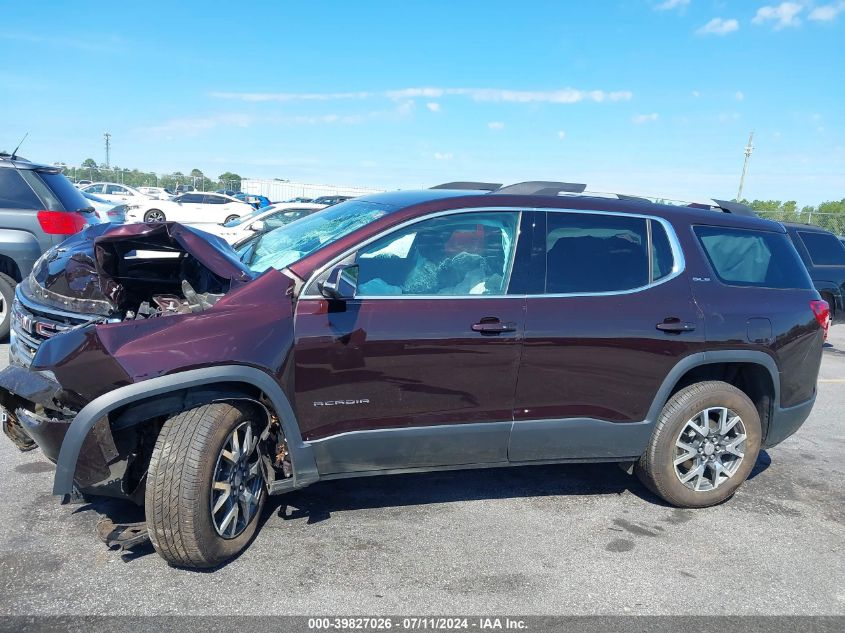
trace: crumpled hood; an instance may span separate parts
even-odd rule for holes
[[[254,278],[254,274],[239,260],[237,255],[224,239],[174,222],[117,225],[105,224],[91,226],[49,250],[37,261],[23,291],[32,300],[60,309],[87,314],[107,316],[118,309],[119,284],[108,275],[106,270],[110,261],[130,251],[141,250],[186,252],[218,277],[237,283],[245,282]]]

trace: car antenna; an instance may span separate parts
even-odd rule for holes
[[[10,157],[10,160],[15,160],[18,151],[20,147],[26,139],[28,136],[28,131],[21,140],[18,145],[12,153]]]

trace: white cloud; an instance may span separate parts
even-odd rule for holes
[[[632,119],[633,123],[638,125],[647,123],[657,121],[659,117],[658,113],[652,113],[648,114],[643,114],[635,115]]]
[[[703,26],[699,28],[696,32],[703,35],[724,35],[739,30],[739,24],[736,19],[725,19],[718,17],[712,19]]]
[[[743,101],[745,97],[744,98],[744,93],[741,91],[737,91],[735,94],[735,99],[738,101]]]
[[[665,0],[665,1],[655,6],[655,10],[664,11],[687,6],[691,0]]]
[[[488,128],[492,130],[500,130],[504,129],[505,125],[503,122],[499,121],[493,121],[488,123]]]
[[[737,120],[741,117],[738,113],[733,112],[731,113],[723,113],[719,114],[718,119],[720,123],[724,123]]]
[[[695,90],[691,93],[693,97],[697,99],[698,98],[702,95],[701,94],[698,90]]]
[[[452,160],[454,154],[450,153],[446,153],[436,152],[434,154],[434,158],[437,160],[445,161]]]
[[[566,136],[566,132],[562,130],[561,130],[557,132],[557,136],[559,140],[564,140]]]
[[[430,102],[426,104],[427,109],[431,111],[432,112],[439,112],[441,111],[441,107],[439,103],[435,102]]]
[[[776,31],[786,27],[791,27],[800,25],[801,21],[797,14],[802,13],[803,7],[801,4],[794,2],[783,2],[776,6],[764,6],[759,8],[755,16],[751,22],[755,24],[764,24],[768,22],[774,22],[774,27]]]
[[[817,7],[811,11],[808,17],[809,20],[818,21],[833,21],[841,12],[845,11],[845,1],[842,1]]]
[[[245,114],[220,114],[204,117],[197,117],[172,119],[161,125],[146,128],[146,132],[157,134],[176,134],[188,136],[195,135],[203,131],[219,127],[237,127],[242,128],[249,127],[255,120],[252,116]]]
[[[397,113],[402,116],[409,116],[414,112],[415,108],[415,102],[412,100],[406,100],[399,104],[396,109]]]
[[[336,100],[365,99],[378,97],[399,100],[419,98],[436,99],[446,96],[463,96],[479,102],[544,103],[569,104],[585,101],[600,102],[608,101],[613,102],[630,101],[633,97],[633,92],[627,91],[582,90],[568,88],[546,91],[532,91],[485,88],[463,88],[413,87],[399,90],[391,90],[380,92],[361,91],[353,92],[315,93],[260,93],[210,92],[212,98],[253,102],[325,101]]]

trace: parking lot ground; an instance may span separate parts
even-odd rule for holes
[[[270,500],[257,539],[240,558],[209,574],[170,568],[149,548],[128,556],[107,550],[95,535],[95,525],[103,510],[118,518],[132,516],[133,509],[116,502],[61,507],[50,493],[54,468],[36,451],[21,454],[3,437],[0,441],[0,614],[373,614],[845,614],[845,430],[845,326],[836,326],[825,351],[817,403],[811,418],[796,435],[760,456],[752,477],[731,500],[718,507],[693,511],[668,508],[616,465],[566,465],[384,477],[328,482]],[[7,345],[2,345],[0,355],[5,363]]]

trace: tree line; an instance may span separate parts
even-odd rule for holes
[[[216,179],[210,178],[198,169],[193,169],[186,174],[180,171],[167,174],[158,174],[154,172],[146,172],[135,169],[128,169],[112,166],[98,165],[94,159],[88,157],[79,167],[67,166],[63,167],[64,174],[74,181],[85,179],[93,181],[105,181],[125,184],[133,187],[146,186],[154,186],[172,189],[179,185],[193,185],[197,190],[206,191],[221,189],[241,190],[241,176],[235,173],[227,171],[219,175]]]
[[[748,200],[744,199],[739,202],[752,208],[755,212],[768,218],[777,217],[781,217],[787,219],[816,214],[832,214],[845,213],[845,199],[837,201],[832,201],[824,202],[816,206],[804,206],[799,209],[796,201],[792,200],[788,201],[768,200]]]

